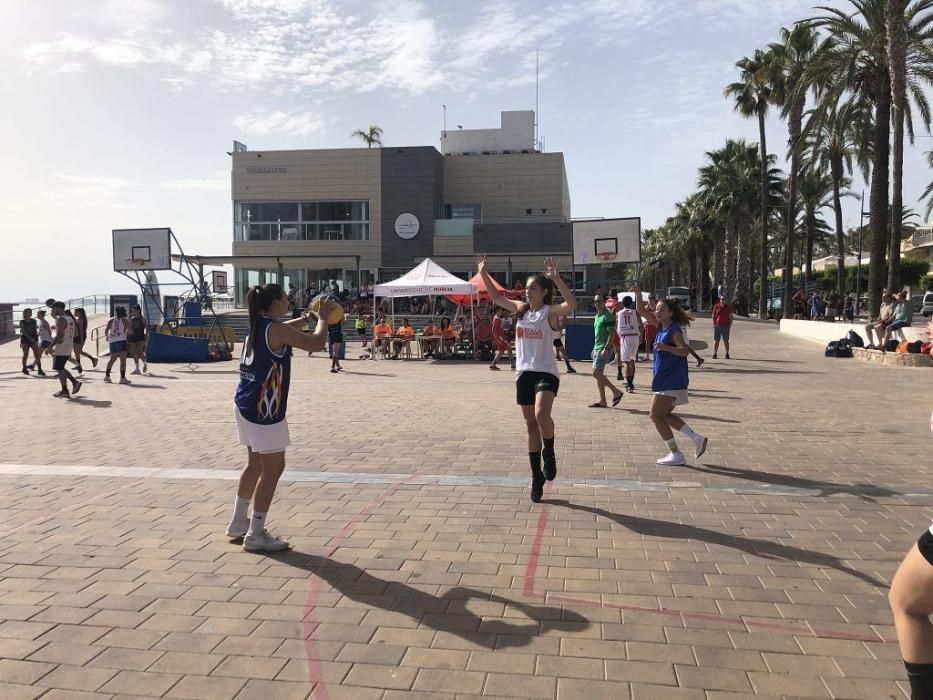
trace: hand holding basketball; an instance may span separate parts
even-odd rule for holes
[[[318,295],[311,303],[310,310],[325,321],[329,325],[333,325],[341,322],[344,317],[344,313],[342,305],[332,298],[322,295]]]
[[[559,267],[557,261],[552,257],[548,257],[545,261],[545,276],[553,280],[559,277]]]

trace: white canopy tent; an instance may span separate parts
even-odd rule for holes
[[[374,285],[373,311],[375,315],[378,305],[378,299],[387,297],[393,300],[393,307],[391,313],[394,319],[394,297],[433,296],[455,294],[476,295],[479,289],[475,284],[458,278],[429,258],[426,258],[417,266],[397,279],[387,283]],[[475,324],[472,303],[471,307],[471,326],[475,334]],[[374,351],[372,357],[377,358]]]

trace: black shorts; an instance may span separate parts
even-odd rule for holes
[[[66,364],[70,357],[71,356],[55,355],[53,357],[53,369],[57,371],[64,370],[66,369]]]
[[[550,373],[527,371],[521,371],[516,380],[516,394],[517,404],[523,406],[531,406],[535,404],[535,397],[538,392],[547,391],[557,394],[559,389],[560,378]]]
[[[364,328],[360,328],[356,329],[358,334],[361,338],[365,338],[367,334],[367,331],[365,327]]]
[[[331,344],[344,343],[344,337],[342,333],[329,333],[328,336],[329,341]]]
[[[145,335],[134,335],[129,336],[128,343],[139,343],[145,341]]]
[[[933,532],[932,534],[928,528],[920,537],[917,543],[918,549],[925,559],[933,566]]]
[[[563,344],[561,339],[560,338],[553,340],[553,346],[556,348],[563,348]]]

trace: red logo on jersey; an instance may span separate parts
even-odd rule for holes
[[[543,331],[532,328],[526,329],[519,326],[516,331],[516,338],[522,338],[542,340],[544,336]]]

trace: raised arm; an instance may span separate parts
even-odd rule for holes
[[[552,257],[548,257],[545,261],[545,274],[555,285],[561,293],[564,300],[561,304],[551,306],[549,313],[555,317],[564,317],[573,313],[578,305],[575,297],[570,289],[561,276],[556,260]]]
[[[645,306],[642,297],[642,291],[639,284],[635,284],[632,289],[635,297],[636,310],[640,316],[653,325],[659,325],[655,314]]]
[[[289,323],[275,323],[270,326],[269,333],[270,346],[280,347],[288,345],[312,352],[322,351],[326,346],[328,326],[324,318],[323,307],[322,316],[316,317],[311,312],[301,319],[302,323],[310,321],[316,321],[316,326],[313,332],[309,334],[301,332],[296,326]]]
[[[477,259],[477,264],[478,270],[491,301],[495,304],[514,313],[518,312],[522,306],[521,302],[516,301],[506,298],[498,289],[493,282],[486,269],[486,258],[485,254],[480,254]]]

